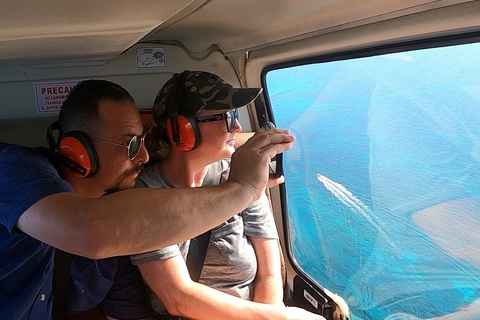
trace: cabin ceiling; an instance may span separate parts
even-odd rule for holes
[[[40,1],[20,0],[12,1],[0,0],[0,61],[15,60],[27,65],[56,64],[79,62],[94,64],[103,64],[114,58],[138,42],[160,42],[179,41],[190,51],[201,52],[216,44],[224,53],[241,52],[324,33],[343,29],[468,1],[464,0],[408,0],[396,1],[374,0],[297,0],[293,1],[263,0],[128,0],[48,0]]]

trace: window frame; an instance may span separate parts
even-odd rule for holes
[[[418,50],[451,46],[475,43],[480,43],[480,32],[476,31],[412,40],[398,41],[387,44],[374,45],[363,48],[342,51],[276,63],[265,66],[262,70],[260,76],[261,85],[264,89],[264,107],[262,108],[256,105],[256,111],[257,119],[267,119],[275,123],[275,117],[271,103],[266,79],[268,72],[275,70],[312,64],[325,63],[344,60],[357,59],[367,57]],[[311,277],[301,268],[293,255],[292,248],[291,230],[286,196],[287,193],[285,183],[279,186],[281,215],[283,226],[283,234],[285,255],[288,262],[296,274],[309,286],[323,294],[331,305],[336,303],[330,292],[314,279]]]

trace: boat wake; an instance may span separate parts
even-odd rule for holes
[[[390,238],[381,226],[377,222],[378,219],[375,214],[367,205],[344,186],[341,184],[332,180],[321,174],[317,174],[317,179],[324,185],[326,189],[330,191],[332,195],[348,208],[364,217],[378,232],[380,234],[396,253],[398,257],[401,257],[401,252],[398,247]]]

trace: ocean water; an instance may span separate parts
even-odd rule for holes
[[[353,319],[428,319],[448,314],[453,319],[480,319],[480,308],[469,317],[462,310],[476,307],[475,301],[480,298],[480,238],[477,234],[480,227],[480,63],[480,46],[476,44],[415,51],[366,58],[308,65],[272,71],[267,74],[267,85],[277,127],[289,129],[298,137],[294,147],[284,155],[284,163],[290,225],[289,235],[293,253],[303,270],[321,285],[342,296],[350,306]]]

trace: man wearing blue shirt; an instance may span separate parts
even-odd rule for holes
[[[189,189],[131,189],[141,168],[148,159],[142,134],[142,122],[131,95],[119,85],[103,80],[88,80],[79,83],[70,93],[61,110],[58,123],[59,140],[52,139],[57,125],[50,127],[51,150],[0,144],[0,314],[2,319],[51,319],[52,303],[52,283],[54,248],[78,255],[95,259],[126,255],[153,250],[186,240],[221,223],[259,197],[264,190],[268,179],[268,164],[273,156],[290,148],[294,138],[285,131],[275,130],[257,134],[234,154],[229,181],[221,186]],[[319,316],[309,319],[324,319]],[[273,182],[279,184],[281,178]]]

